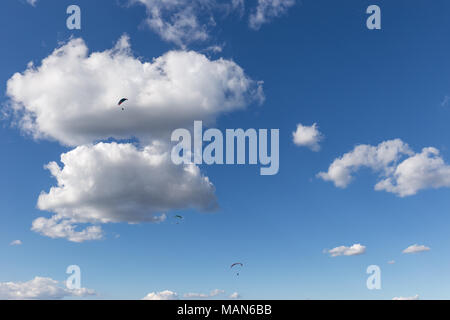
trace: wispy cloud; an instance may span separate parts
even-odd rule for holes
[[[423,252],[431,250],[430,248],[424,245],[421,245],[415,244],[408,247],[402,251],[404,254],[408,254],[417,253]]]
[[[22,245],[22,241],[20,240],[15,240],[11,242],[10,245],[13,246],[17,246]]]
[[[240,295],[238,292],[236,292],[232,293],[229,297],[231,299],[240,299],[241,296]]]
[[[199,299],[206,299],[218,296],[219,295],[224,294],[224,290],[215,289],[208,294],[200,293],[187,293],[183,295],[184,298]]]
[[[39,0],[26,0],[28,4],[33,5],[31,6],[36,6],[36,5],[38,1]]]
[[[395,297],[391,300],[419,300],[419,295],[414,295],[416,296],[406,297]]]
[[[210,39],[212,31],[223,18],[233,13],[237,14],[241,19],[245,14],[246,10],[244,0],[228,0],[224,1],[210,0],[182,0],[172,1],[150,0],[128,0],[132,4],[140,4],[145,6],[147,14],[146,23],[150,29],[156,33],[164,40],[175,44],[183,48],[194,42],[202,42]],[[257,31],[263,25],[284,14],[295,4],[295,0],[258,0],[256,7],[249,9],[249,27]]]
[[[295,0],[258,0],[257,7],[254,9],[249,18],[249,25],[252,29],[256,30],[260,29],[262,25],[267,23],[275,18],[279,17],[287,12],[289,8],[295,5]]]
[[[450,103],[450,96],[445,96],[441,103],[441,106],[444,107],[448,106]]]

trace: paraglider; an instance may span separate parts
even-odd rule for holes
[[[183,220],[185,218],[183,216],[179,215],[175,215],[174,218],[179,220]],[[177,221],[176,224],[179,224],[179,221]]]
[[[118,106],[121,106],[125,101],[129,101],[128,100],[127,98],[123,98],[119,101]],[[124,110],[123,106],[122,109],[123,110]]]
[[[239,262],[235,263],[233,263],[230,268],[231,269],[236,268],[234,267],[239,267],[239,269],[243,267],[243,264]],[[239,276],[239,272],[237,272],[237,276]]]

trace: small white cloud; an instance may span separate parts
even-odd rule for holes
[[[249,18],[249,25],[252,29],[256,30],[260,29],[262,25],[269,22],[273,19],[279,17],[287,12],[289,8],[295,5],[295,0],[259,0],[256,8],[251,14]]]
[[[208,294],[200,293],[187,293],[183,295],[184,298],[197,299],[206,299],[218,296],[219,295],[223,294],[226,292],[223,290],[215,289]]]
[[[205,299],[209,297],[209,295],[208,294],[198,293],[186,293],[182,296],[185,298],[187,298],[191,299],[189,298],[195,299],[200,298]]]
[[[415,244],[413,245],[412,245],[403,250],[402,252],[406,254],[418,253],[427,251],[431,250],[430,248],[424,245],[419,245]]]
[[[20,240],[15,240],[11,242],[10,245],[13,246],[17,246],[22,245],[22,241]]]
[[[34,279],[27,282],[6,282],[0,283],[0,299],[11,300],[58,300],[67,297],[78,297],[76,298],[91,296],[96,294],[94,290],[84,288],[78,289],[69,289],[64,286],[64,284],[50,278],[40,277],[35,277]]]
[[[360,244],[355,244],[349,247],[345,246],[340,246],[326,251],[331,257],[344,256],[351,256],[364,254],[366,251],[366,247]]]
[[[210,296],[213,297],[226,293],[225,292],[224,290],[216,289],[212,291],[211,290]]]
[[[223,51],[223,46],[215,45],[211,45],[213,46],[210,46],[203,50],[204,51],[206,52],[219,53]]]
[[[395,297],[391,300],[419,300],[419,295],[414,295],[416,296],[408,297]]]
[[[445,96],[441,103],[441,106],[444,107],[448,106],[450,103],[450,96]]]
[[[148,295],[141,300],[178,300],[178,294],[174,292],[167,290],[160,292],[154,292],[147,294]]]
[[[298,146],[304,146],[309,148],[314,151],[319,151],[320,147],[319,142],[323,139],[323,135],[319,132],[318,127],[316,123],[311,126],[303,126],[302,124],[298,124],[295,132],[293,132],[293,139],[294,143]]]
[[[391,260],[386,263],[390,264],[395,264],[395,260]]]
[[[26,0],[28,4],[33,5],[31,6],[36,6],[38,0]]]
[[[237,292],[232,293],[229,297],[231,299],[238,299],[240,298],[240,294]]]

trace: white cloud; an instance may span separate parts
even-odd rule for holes
[[[378,146],[362,145],[358,145],[350,152],[345,154],[340,158],[336,159],[330,166],[327,172],[322,172],[317,175],[325,181],[332,181],[337,187],[346,188],[352,179],[352,173],[363,167],[368,167],[378,171],[382,171],[387,174],[388,174],[394,170],[392,164],[398,160],[402,154],[412,155],[413,154],[408,145],[404,143],[399,139],[382,142]]]
[[[345,246],[340,246],[327,251],[332,257],[343,256],[351,256],[364,254],[366,251],[366,247],[360,244],[355,244],[349,247]]]
[[[391,260],[386,263],[390,264],[395,264],[395,260]]]
[[[73,242],[82,242],[92,240],[99,240],[103,238],[103,233],[101,227],[97,226],[89,226],[82,230],[77,232],[77,221],[72,219],[66,219],[59,215],[55,215],[49,218],[41,217],[34,220],[32,224],[32,230],[50,238],[65,238]]]
[[[403,250],[402,252],[406,254],[417,253],[423,252],[431,250],[429,247],[423,245],[419,245],[415,244],[413,245],[412,245]]]
[[[167,290],[160,292],[154,292],[147,294],[148,295],[141,300],[178,300],[178,294],[174,292]]]
[[[225,1],[207,0],[129,0],[133,4],[138,3],[146,6],[147,15],[146,24],[165,41],[171,42],[181,47],[185,47],[188,43],[205,41],[209,39],[211,30],[217,25],[216,16],[220,16],[219,20],[228,15],[232,12],[236,12],[242,16],[244,12],[244,0],[229,0]]]
[[[449,105],[450,101],[450,96],[446,95],[443,99],[441,103],[441,107],[445,107]]]
[[[232,13],[236,13],[241,18],[245,15],[245,0],[227,0],[223,1],[211,0],[128,0],[132,4],[140,4],[145,6],[147,14],[146,24],[165,41],[171,42],[183,48],[193,42],[202,42],[210,39],[212,30],[217,26],[218,22]],[[249,27],[257,31],[263,25],[284,14],[295,4],[295,0],[258,0],[256,7],[251,10],[249,17]]]
[[[22,245],[22,241],[20,240],[15,240],[10,243],[11,246],[15,246]]]
[[[258,0],[258,4],[256,8],[252,13],[249,18],[249,25],[252,29],[256,30],[260,29],[262,25],[269,22],[274,18],[276,18],[286,13],[290,7],[295,6],[295,0]]]
[[[207,123],[213,122],[219,114],[244,108],[253,101],[262,102],[263,96],[261,84],[250,79],[238,65],[232,61],[222,59],[210,60],[204,55],[191,51],[171,51],[149,62],[144,62],[132,56],[128,38],[124,35],[113,49],[89,54],[87,46],[82,39],[73,39],[44,59],[38,68],[30,64],[25,72],[16,74],[7,82],[7,93],[13,114],[20,128],[37,139],[47,139],[56,140],[65,145],[76,146],[110,138],[122,139],[135,138],[148,141],[156,138],[165,137],[176,128],[192,126],[193,120],[202,120]],[[121,97],[128,97],[124,112],[116,105]]]
[[[11,300],[39,300],[44,299],[53,300],[62,299],[66,297],[84,297],[96,295],[94,290],[84,288],[78,289],[68,289],[61,283],[50,278],[40,277],[35,277],[34,279],[27,282],[6,282],[0,283],[0,299]]]
[[[203,50],[204,51],[206,52],[219,53],[223,51],[223,45],[214,45],[210,46]]]
[[[142,222],[159,222],[164,220],[166,211],[192,208],[204,211],[211,211],[218,207],[213,186],[207,177],[202,176],[198,167],[194,165],[174,165],[165,146],[157,143],[141,149],[131,144],[101,143],[94,145],[81,146],[61,156],[62,168],[54,161],[46,165],[57,182],[57,186],[51,188],[48,193],[43,192],[39,197],[37,206],[41,210],[55,212],[54,216],[48,219],[43,217],[36,219],[31,229],[52,238],[65,238],[75,242],[102,238],[101,227],[91,226],[81,231],[76,231],[76,223],[97,224],[115,222],[137,223]]]
[[[382,142],[378,146],[364,145],[358,145],[352,151],[333,161],[327,172],[319,172],[318,177],[326,181],[331,181],[338,187],[344,188],[348,186],[352,179],[352,174],[363,167],[367,167],[380,174],[382,178],[375,186],[375,190],[380,191],[382,190],[393,193],[401,197],[413,195],[419,191],[424,189],[433,188],[450,187],[450,166],[446,164],[440,155],[438,150],[432,147],[424,148],[421,153],[415,154],[406,143],[399,139]]]
[[[38,0],[26,0],[28,4],[33,5],[31,6],[36,6]]]
[[[182,296],[185,298],[190,298],[194,299],[199,298],[203,298],[205,299],[209,297],[209,295],[208,294],[196,293],[187,293]]]
[[[215,289],[208,294],[200,293],[187,293],[183,295],[184,298],[197,299],[206,299],[218,296],[219,295],[224,294],[225,291],[223,290]]]
[[[298,146],[305,146],[309,148],[314,151],[319,151],[320,147],[319,142],[323,139],[323,135],[319,132],[318,127],[316,123],[311,126],[303,126],[302,124],[298,124],[295,132],[293,132],[293,139],[294,143]]]
[[[439,154],[439,150],[431,147],[427,148],[424,148],[421,153],[417,154],[406,159],[398,165],[392,175],[381,181],[376,184],[375,190],[384,190],[388,192],[394,193],[402,197],[416,194],[420,190],[431,188],[437,189],[443,187],[450,187],[450,166],[446,164]]]
[[[131,3],[140,3],[146,6],[148,16],[146,22],[150,28],[165,40],[183,46],[187,43],[195,41],[203,41],[209,38],[208,27],[215,22],[211,12],[211,5],[208,1],[200,0],[186,1],[188,0],[171,0],[167,1],[157,0],[132,0]],[[200,20],[198,11],[201,11],[207,15],[206,22]]]
[[[56,140],[65,145],[80,146],[62,155],[63,168],[53,161],[46,166],[59,183],[47,193],[42,193],[38,200],[38,209],[56,213],[51,218],[41,217],[33,221],[32,230],[52,238],[65,238],[75,242],[102,239],[103,233],[99,224],[111,222],[158,222],[164,220],[166,211],[191,208],[207,211],[217,206],[214,189],[207,177],[203,177],[196,166],[174,166],[169,159],[168,146],[158,142],[168,138],[175,128],[192,126],[194,120],[202,120],[207,123],[213,123],[219,114],[243,108],[250,103],[264,100],[261,84],[250,79],[238,65],[231,61],[221,59],[213,61],[201,54],[190,51],[172,51],[150,62],[143,62],[132,55],[128,37],[123,35],[113,49],[89,54],[87,46],[82,39],[74,39],[56,50],[37,67],[30,63],[24,73],[17,73],[8,81],[7,92],[14,119],[21,130],[38,139]],[[109,138],[122,139],[137,138],[142,148],[127,144],[106,143],[92,144]],[[122,111],[116,104],[121,97],[129,98]],[[94,224],[84,228],[79,224]]]
[[[240,298],[240,294],[237,292],[232,293],[229,297],[231,299],[238,299]]]
[[[176,300],[180,299],[178,293],[168,290],[164,290],[166,291],[159,292],[155,292],[149,293],[145,298],[144,296],[143,300]],[[183,295],[183,298],[192,299],[206,299],[218,296],[225,293],[223,290],[215,289],[208,294],[198,293],[187,293]]]
[[[419,295],[414,295],[416,296],[408,297],[395,297],[391,300],[419,300]]]
[[[225,291],[224,290],[216,289],[210,292],[210,294],[211,297],[214,297],[225,293]]]

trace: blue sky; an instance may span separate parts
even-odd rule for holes
[[[214,15],[217,25],[207,27],[208,40],[185,42],[182,46],[166,39],[146,25],[146,6],[125,1],[77,1],[82,13],[82,30],[66,29],[66,9],[73,1],[38,0],[34,6],[22,0],[7,0],[0,3],[2,49],[0,53],[0,89],[2,93],[2,110],[8,112],[14,100],[7,91],[7,82],[18,72],[24,72],[31,60],[36,67],[57,48],[76,38],[82,38],[90,52],[103,52],[112,48],[122,35],[128,34],[133,57],[149,62],[171,50],[189,50],[208,59],[207,68],[220,58],[236,63],[254,83],[262,81],[265,100],[261,105],[252,100],[230,111],[216,111],[214,126],[223,131],[229,128],[280,128],[280,172],[273,176],[260,176],[258,166],[199,166],[200,172],[212,182],[220,209],[210,214],[191,207],[165,211],[168,220],[160,223],[92,223],[103,228],[102,240],[76,242],[60,236],[52,238],[31,230],[33,221],[40,217],[50,218],[56,211],[39,210],[37,203],[40,193],[48,191],[57,182],[43,165],[60,159],[61,154],[70,152],[84,143],[64,143],[74,131],[54,130],[51,138],[34,139],[11,115],[3,119],[1,127],[0,188],[0,284],[27,282],[38,276],[63,281],[67,278],[66,266],[77,264],[82,270],[82,286],[96,291],[97,296],[87,298],[140,299],[152,292],[173,291],[181,297],[186,293],[208,293],[217,288],[225,292],[217,297],[225,298],[236,291],[244,299],[386,299],[419,295],[421,299],[448,299],[450,290],[448,228],[450,221],[448,213],[450,159],[448,122],[450,118],[450,104],[444,103],[450,94],[449,23],[450,2],[444,1],[331,1],[305,0],[288,7],[255,30],[249,27],[249,17],[258,5],[258,1],[246,1],[244,11],[226,14],[217,7],[206,13],[197,7],[192,9],[200,23],[209,15]],[[352,172],[353,180],[343,189],[316,176],[320,172],[327,172],[332,162],[360,145],[375,146],[394,139],[401,139],[414,152],[399,161],[420,153],[425,147],[435,147],[443,161],[436,176],[421,177],[423,165],[408,173],[420,181],[421,187],[407,196],[373,189],[383,178],[378,169],[364,166]],[[292,134],[300,123],[306,127],[316,123],[323,136],[319,151],[294,144]],[[380,5],[382,15],[382,30],[367,30],[365,9],[372,4]],[[356,244],[366,246],[364,254],[332,257],[323,250]],[[370,265],[381,266],[382,290],[368,290],[366,268]],[[53,126],[50,102],[39,109],[49,127]],[[415,244],[427,246],[431,250],[414,254],[401,253],[404,249]],[[18,85],[16,100],[26,101],[34,92]],[[245,263],[238,278],[228,267],[237,261]],[[182,214],[185,218],[181,224],[174,224],[174,214]],[[223,47],[221,52],[212,52],[205,49],[215,45]],[[75,92],[70,99],[82,99],[84,92]],[[437,178],[443,178],[439,188],[432,188]],[[51,84],[41,83],[43,89],[52,92]],[[21,240],[22,245],[10,246],[12,240]],[[82,102],[87,111],[96,106]],[[55,88],[55,95],[65,96]]]

